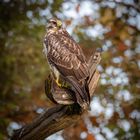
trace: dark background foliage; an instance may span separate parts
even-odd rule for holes
[[[59,133],[55,134],[47,139],[56,140],[70,140],[68,139],[77,140],[138,140],[140,137],[140,59],[140,4],[139,0],[88,0],[84,1],[76,0],[69,1],[63,0],[2,0],[0,3],[0,139],[5,140],[12,134],[13,130],[19,128],[26,123],[28,123],[45,109],[53,104],[46,98],[44,91],[44,81],[49,73],[49,69],[45,58],[42,52],[43,46],[43,37],[45,33],[45,27],[49,18],[54,16],[60,18],[63,22],[68,31],[81,46],[88,59],[96,48],[102,48],[103,50],[101,63],[98,67],[101,74],[101,77],[98,88],[94,97],[91,103],[91,110],[88,115],[83,116],[83,119],[77,124]]]

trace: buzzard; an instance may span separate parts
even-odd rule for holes
[[[90,108],[89,107],[90,99],[88,87],[87,82],[89,75],[88,66],[81,48],[74,40],[69,34],[63,26],[61,21],[55,18],[51,19],[50,19],[46,28],[47,32],[44,39],[44,51],[47,57],[48,62],[52,71],[55,76],[57,85],[63,88],[62,84],[60,82],[60,76],[70,85],[72,92],[70,93],[74,93],[74,97],[76,102],[84,109]]]

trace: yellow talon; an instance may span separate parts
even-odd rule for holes
[[[59,87],[63,87],[62,86],[59,82],[59,79],[57,77],[56,82]]]
[[[55,78],[57,79],[55,80],[57,85],[62,88],[68,88],[69,87],[66,82],[62,81],[61,82],[60,84],[59,78]]]

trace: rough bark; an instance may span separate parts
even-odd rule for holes
[[[16,130],[11,140],[43,140],[47,137],[56,132],[70,126],[71,125],[77,122],[81,117],[81,116],[84,112],[80,107],[79,105],[74,103],[69,95],[64,89],[55,86],[52,77],[49,77],[46,82],[46,94],[50,100],[54,102],[56,105],[53,107],[47,110],[37,118],[31,122],[32,123],[26,125],[22,128],[18,130]],[[93,95],[99,79],[100,75],[96,68],[101,59],[100,54],[100,52],[94,52],[96,53],[92,56],[91,57],[88,63],[89,64],[90,76],[88,83],[89,87],[90,94],[91,98]],[[70,104],[68,105],[57,104],[61,102],[65,104],[65,103],[68,104],[66,103]]]

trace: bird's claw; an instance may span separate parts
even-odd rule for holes
[[[56,80],[56,84],[60,87],[62,87],[62,84],[58,82],[60,81]]]
[[[57,83],[58,87],[64,88],[68,88],[68,85],[64,82],[60,83],[57,79],[56,81],[56,85]]]

